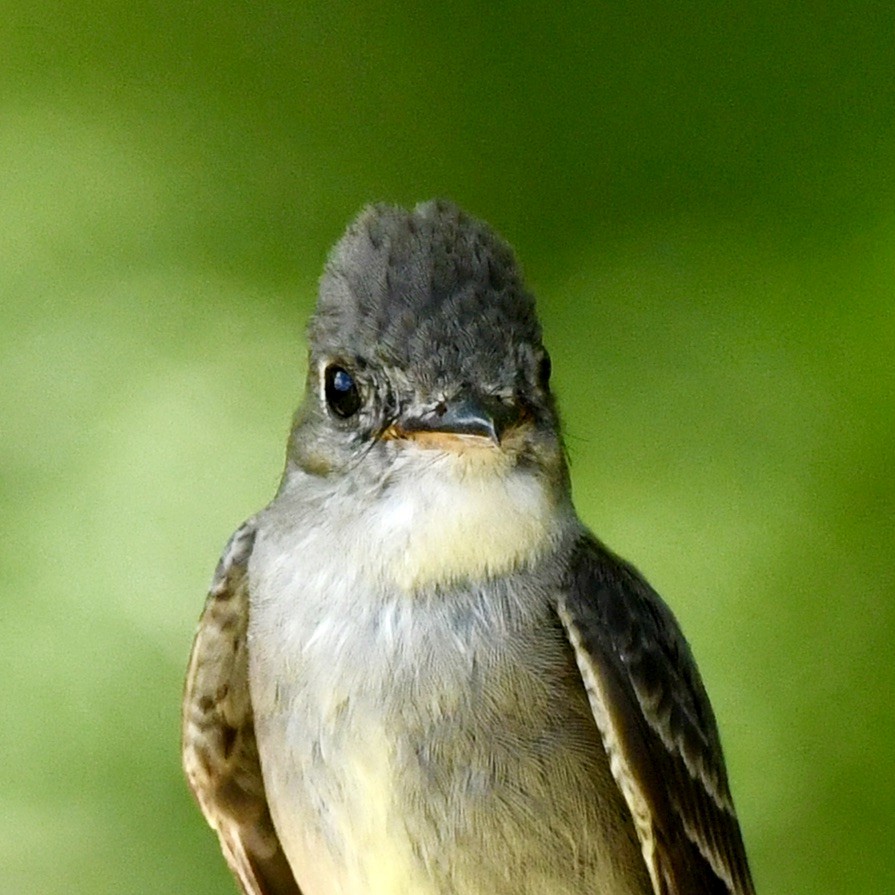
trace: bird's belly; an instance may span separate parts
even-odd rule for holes
[[[265,775],[275,824],[304,895],[597,895],[646,894],[641,855],[623,805],[611,796],[617,792],[602,764],[577,748],[584,743],[554,744],[548,753],[535,749],[536,740],[555,736],[555,730],[513,741],[503,731],[470,724],[468,719],[444,720],[444,726],[456,725],[456,736],[435,729],[430,739],[409,731],[397,732],[372,722],[350,725],[317,741],[295,739],[285,718],[268,729],[260,744],[264,754],[294,755],[292,768],[303,767],[301,775],[276,763]]]
[[[402,828],[394,803],[396,784],[386,749],[369,738],[366,748],[336,749],[329,764],[310,760],[308,772],[302,779],[275,771],[265,775],[276,828],[303,895],[393,895],[406,894],[435,895],[443,890],[422,871],[414,855],[413,845]],[[285,753],[296,753],[293,743],[280,743]]]
[[[403,595],[389,601],[353,592],[350,603],[334,609],[332,591],[326,605],[307,596],[283,613],[281,600],[268,603],[255,591],[250,617],[251,692],[266,790],[276,828],[303,895],[645,895],[651,891],[631,818],[614,781],[569,646],[549,609],[514,605],[511,588],[490,594],[459,592],[410,601]]]

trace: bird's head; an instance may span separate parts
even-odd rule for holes
[[[567,477],[554,401],[549,388],[550,360],[544,348],[533,296],[526,289],[511,249],[491,229],[447,202],[424,203],[412,211],[378,205],[364,210],[333,249],[321,282],[319,301],[309,328],[309,369],[305,399],[295,418],[285,481],[292,473],[329,479],[335,488],[375,500],[399,500],[419,527],[439,515],[466,522],[470,537],[485,537],[504,518],[543,520],[567,496]]]
[[[297,417],[291,457],[302,468],[324,474],[355,466],[359,456],[371,453],[393,461],[405,452],[451,454],[484,464],[527,463],[559,468],[561,455],[554,402],[549,388],[550,360],[544,348],[533,297],[525,287],[511,249],[492,230],[447,202],[428,202],[411,211],[385,206],[368,207],[353,223],[333,251],[322,279],[318,306],[309,328],[310,355],[306,399]]]

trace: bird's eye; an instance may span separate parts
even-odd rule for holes
[[[325,369],[324,380],[325,396],[328,407],[335,416],[345,419],[354,415],[361,407],[361,396],[357,385],[352,375],[342,367],[337,365],[330,365]]]
[[[541,387],[546,389],[548,387],[552,369],[552,365],[550,357],[545,350],[540,359],[538,366],[538,381]]]

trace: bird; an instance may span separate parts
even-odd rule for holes
[[[380,203],[363,209],[328,257],[309,329],[305,394],[293,418],[282,479],[273,500],[234,532],[217,566],[191,650],[182,709],[182,755],[186,778],[243,893],[255,895],[754,895],[754,886],[731,794],[715,717],[688,643],[670,609],[638,571],[597,539],[579,518],[572,503],[569,469],[539,316],[512,249],[491,227],[444,199],[407,209]]]

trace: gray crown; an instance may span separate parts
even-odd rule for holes
[[[521,365],[525,366],[542,339],[533,296],[526,289],[511,248],[485,224],[467,215],[450,202],[430,201],[410,211],[385,205],[368,206],[356,219],[331,253],[322,279],[317,309],[308,331],[313,352],[347,360],[358,358],[401,368],[430,383],[483,380],[504,381]]]

